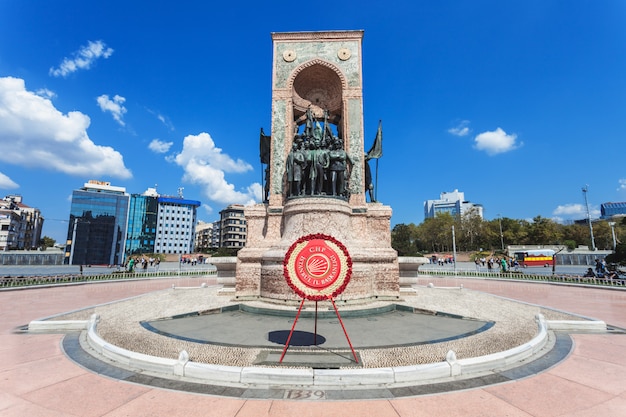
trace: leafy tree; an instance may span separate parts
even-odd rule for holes
[[[454,218],[448,213],[439,213],[436,217],[427,219],[422,223],[418,233],[419,239],[423,244],[422,250],[425,252],[441,252],[451,250],[452,246],[451,226],[455,224]]]
[[[616,248],[614,253],[609,255],[607,255],[605,259],[607,263],[617,263],[621,265],[626,265],[626,244],[622,243],[616,245]]]
[[[40,246],[46,248],[55,246],[56,240],[47,236],[43,236],[40,240]]]
[[[459,234],[455,233],[460,250],[473,250],[478,242],[484,239],[483,231],[485,223],[479,214],[477,208],[473,208],[462,215],[455,223],[456,231],[457,229]]]
[[[613,250],[613,242],[611,229],[608,222],[603,221],[593,223],[594,237],[595,242],[598,249],[604,249]]]
[[[399,256],[416,256],[420,255],[416,244],[417,242],[415,230],[416,226],[413,224],[405,225],[407,224],[398,224],[392,229],[391,238],[392,247],[397,251]]]
[[[574,242],[571,248],[572,250],[580,245],[588,245],[590,248],[590,235],[588,226],[580,224],[572,224],[563,228],[563,240],[564,244],[570,248],[570,246],[567,242]]]
[[[532,243],[541,245],[550,244],[557,244],[562,241],[562,234],[560,231],[557,223],[550,219],[544,218],[540,216],[536,216],[533,220],[529,228],[529,238]]]

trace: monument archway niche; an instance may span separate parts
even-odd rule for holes
[[[265,157],[262,150],[261,161],[266,164],[267,202],[246,207],[244,211],[247,223],[247,245],[238,252],[237,260],[235,294],[237,299],[258,299],[281,302],[297,302],[298,297],[284,280],[282,263],[289,247],[302,236],[312,234],[326,234],[342,242],[352,258],[352,280],[339,299],[344,301],[395,300],[400,296],[398,259],[396,251],[391,248],[390,222],[392,209],[378,202],[366,202],[365,165],[361,48],[363,31],[332,31],[328,32],[301,32],[273,33],[272,123],[270,136],[261,136],[269,145]]]

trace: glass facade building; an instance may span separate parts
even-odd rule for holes
[[[146,254],[155,252],[155,244],[157,232],[157,222],[158,198],[154,196],[136,194],[132,194],[130,198],[130,205],[128,219],[126,246],[125,252],[126,256]]]
[[[124,246],[126,238],[126,230],[129,205],[129,196],[123,187],[112,187],[109,182],[91,181],[82,188],[73,192],[66,244],[65,263],[75,265],[118,265],[124,262]]]

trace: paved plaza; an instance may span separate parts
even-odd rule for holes
[[[573,348],[565,360],[541,372],[510,382],[434,395],[422,395],[385,399],[371,399],[365,395],[362,399],[324,401],[315,392],[291,390],[287,399],[246,399],[190,393],[121,381],[92,372],[69,359],[62,350],[63,334],[26,334],[15,330],[33,320],[65,312],[178,286],[196,286],[203,281],[210,285],[215,278],[206,277],[119,282],[0,292],[0,312],[2,316],[0,352],[4,360],[0,366],[0,413],[4,416],[238,416],[311,416],[315,415],[334,416],[436,416],[620,416],[626,413],[626,334],[572,334]],[[458,286],[577,314],[604,321],[611,326],[626,328],[626,291],[532,283],[473,279],[424,278],[418,283],[424,286],[433,281],[439,287]]]

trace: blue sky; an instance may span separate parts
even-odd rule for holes
[[[335,2],[318,9],[316,3],[268,2],[63,1],[0,0],[0,194],[21,194],[25,204],[39,208],[46,218],[44,233],[62,242],[65,238],[72,191],[91,179],[105,180],[136,194],[156,185],[160,194],[175,195],[181,186],[185,198],[202,201],[198,219],[212,222],[227,204],[259,201],[262,175],[258,149],[258,129],[271,130],[271,32],[335,30],[364,30],[363,55],[365,149],[372,145],[379,119],[383,121],[384,141],[378,174],[378,199],[393,208],[392,224],[423,222],[423,202],[455,189],[464,192],[467,200],[483,205],[486,220],[500,216],[527,220],[537,216],[566,220],[585,218],[582,188],[587,185],[592,217],[598,217],[601,202],[626,201],[626,174],[624,167],[626,120],[626,2],[618,0],[588,1],[579,0]]]

